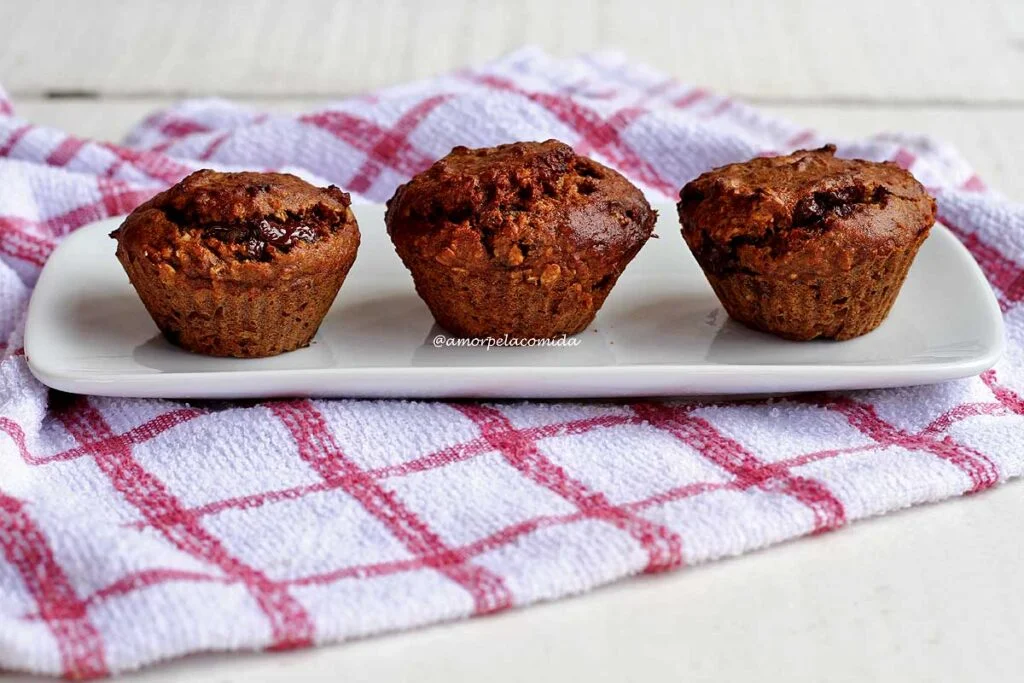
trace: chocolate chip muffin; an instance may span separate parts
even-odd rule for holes
[[[835,157],[834,145],[815,150],[802,150],[787,156],[760,158],[715,169],[684,185],[678,205],[682,234],[728,314],[748,326],[794,340],[827,339],[846,340],[872,331],[885,319],[936,216],[936,203],[910,173],[893,164]]]
[[[639,190],[618,173],[586,157],[576,155],[571,147],[554,140],[543,142],[521,142],[480,149],[459,147],[398,189],[387,205],[386,225],[397,252],[413,276],[417,292],[427,304],[439,325],[455,335],[473,337],[550,338],[578,333],[590,324],[622,272],[651,234],[657,216]]]
[[[360,237],[348,195],[336,187],[318,188],[293,175],[268,173],[223,173],[202,169],[136,208],[110,236],[117,240],[116,254],[157,326],[169,341],[191,351],[215,356],[254,357],[271,356],[309,345],[355,259]]]

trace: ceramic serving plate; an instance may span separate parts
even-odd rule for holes
[[[662,205],[656,232],[619,281],[591,327],[562,346],[523,348],[450,346],[414,290],[410,276],[394,252],[385,231],[381,205],[355,207],[363,238],[356,263],[313,343],[307,348],[268,359],[223,359],[191,354],[167,343],[158,332],[114,256],[115,244],[107,235],[121,220],[105,220],[80,229],[67,238],[47,262],[30,303],[25,350],[33,373],[49,387],[71,392],[124,397],[219,398],[287,396],[552,398],[782,393],[799,391],[866,388],[931,383],[977,374],[995,364],[1003,348],[1003,331],[999,307],[979,267],[956,237],[938,224],[922,248],[888,320],[873,333],[847,342],[790,342],[748,329],[728,319],[680,236],[674,206]]]

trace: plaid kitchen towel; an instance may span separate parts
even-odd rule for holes
[[[988,190],[953,150],[927,139],[887,136],[840,144],[840,155],[896,160],[937,195],[941,219],[964,241],[988,275],[1005,314],[1009,351],[999,366],[977,378],[935,386],[732,404],[636,403],[470,403],[296,400],[230,404],[96,398],[50,393],[29,374],[21,345],[26,303],[41,266],[63,235],[90,221],[124,212],[197,167],[292,169],[377,201],[457,144],[483,146],[513,140],[559,138],[629,175],[654,200],[671,200],[684,182],[711,167],[761,154],[819,145],[831,140],[608,54],[561,61],[528,49],[485,67],[343,101],[303,115],[266,114],[216,100],[190,101],[150,116],[120,145],[84,140],[18,119],[15,104],[0,94],[0,475],[0,667],[73,677],[101,676],[191,652],[306,646],[481,614],[574,594],[636,573],[668,570],[743,552],[907,506],[985,489],[1022,473],[1024,454],[1024,208]]]

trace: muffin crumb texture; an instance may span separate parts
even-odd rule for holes
[[[416,288],[441,326],[456,335],[478,337],[509,335],[522,338],[548,338],[580,332],[589,325],[621,273],[650,236],[657,215],[637,188],[616,172],[586,157],[576,155],[568,145],[552,140],[544,142],[522,142],[481,149],[459,147],[398,189],[388,204],[386,223],[397,252],[413,275]]]
[[[836,158],[834,145],[815,150],[801,150],[790,155],[756,159],[715,169],[684,185],[678,206],[683,236],[724,307],[733,318],[755,328],[794,340],[855,338],[876,328],[887,316],[917,252],[935,221],[936,204],[913,175],[892,163]]]

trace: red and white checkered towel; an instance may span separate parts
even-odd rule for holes
[[[764,153],[822,144],[827,138],[607,54],[564,61],[528,49],[489,66],[344,101],[305,115],[267,115],[220,101],[190,101],[147,118],[121,146],[88,141],[24,122],[0,92],[0,340],[6,343],[0,375],[0,667],[76,677],[100,676],[195,651],[298,647],[480,614],[573,594],[637,573],[671,569],[743,552],[906,506],[985,489],[1024,470],[1024,208],[988,191],[954,151],[926,139],[890,136],[840,144],[841,155],[897,160],[937,194],[942,220],[964,240],[988,275],[1003,307],[1010,340],[1005,361],[980,377],[936,386],[741,404],[495,404],[361,401],[300,401],[207,404],[79,397],[50,393],[29,374],[21,348],[21,326],[33,281],[50,251],[65,233],[96,219],[124,212],[198,167],[293,169],[379,201],[454,145],[484,146],[512,140],[556,137],[628,174],[655,200],[671,199],[684,182],[710,167]]]

